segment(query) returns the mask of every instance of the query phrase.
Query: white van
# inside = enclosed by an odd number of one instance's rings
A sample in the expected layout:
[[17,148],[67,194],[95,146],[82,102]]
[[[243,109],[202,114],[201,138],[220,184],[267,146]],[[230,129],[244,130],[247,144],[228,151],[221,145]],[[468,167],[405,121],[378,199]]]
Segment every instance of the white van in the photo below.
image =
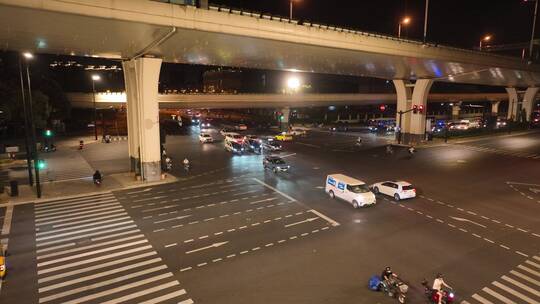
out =
[[340,198],[352,204],[354,208],[364,207],[376,204],[376,197],[370,190],[367,184],[362,181],[340,174],[332,174],[327,176],[325,190],[331,198]]

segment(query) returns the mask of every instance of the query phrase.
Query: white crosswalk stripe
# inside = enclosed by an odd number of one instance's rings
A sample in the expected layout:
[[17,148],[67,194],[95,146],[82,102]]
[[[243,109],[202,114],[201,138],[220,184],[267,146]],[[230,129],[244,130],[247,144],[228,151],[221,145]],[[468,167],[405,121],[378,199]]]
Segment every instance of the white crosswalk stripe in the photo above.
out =
[[461,302],[461,304],[467,303],[474,304],[498,304],[502,303],[507,304],[519,304],[523,303],[532,304],[540,304],[540,265],[534,261],[540,261],[540,256],[535,256],[531,259],[526,261],[512,270],[507,274],[501,276],[499,280],[493,281],[490,285],[485,287],[479,292],[471,296],[471,299]]
[[38,290],[39,303],[80,303],[84,302],[117,303],[163,303],[167,302],[184,303],[193,303],[183,288],[122,206],[111,193],[40,203],[35,206]]

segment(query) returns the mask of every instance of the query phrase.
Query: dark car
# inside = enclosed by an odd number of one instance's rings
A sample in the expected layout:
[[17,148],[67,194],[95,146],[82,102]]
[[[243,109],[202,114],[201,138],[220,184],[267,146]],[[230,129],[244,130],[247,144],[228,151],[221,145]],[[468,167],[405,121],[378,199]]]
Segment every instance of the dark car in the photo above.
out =
[[282,158],[274,156],[267,156],[269,157],[265,157],[263,161],[263,165],[264,169],[269,169],[276,173],[279,172],[285,172],[289,171],[290,167]]
[[262,143],[263,150],[264,149],[268,151],[281,151],[282,149],[282,148],[281,144],[277,141],[273,139],[269,139]]
[[245,143],[247,151],[255,153],[261,153],[262,151],[262,145],[260,140],[256,139],[248,139]]

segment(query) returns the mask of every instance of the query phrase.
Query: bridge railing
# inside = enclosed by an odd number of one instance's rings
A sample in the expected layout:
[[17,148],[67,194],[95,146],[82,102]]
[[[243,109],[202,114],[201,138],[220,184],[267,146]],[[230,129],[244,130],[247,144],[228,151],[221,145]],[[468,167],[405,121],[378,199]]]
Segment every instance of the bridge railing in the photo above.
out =
[[253,11],[234,8],[218,5],[211,5],[207,8],[210,10],[245,16],[262,19],[287,23],[307,27],[319,28],[321,29],[354,34],[382,39],[383,39],[424,46],[440,48],[455,51],[495,58],[514,59],[520,59],[517,57],[513,57],[490,53],[482,52],[474,50],[455,47],[437,43],[429,42],[424,42],[420,40],[400,38],[386,34],[374,32],[370,32],[362,31],[350,28],[336,26],[313,22],[306,20],[297,20],[282,16],[274,15]]

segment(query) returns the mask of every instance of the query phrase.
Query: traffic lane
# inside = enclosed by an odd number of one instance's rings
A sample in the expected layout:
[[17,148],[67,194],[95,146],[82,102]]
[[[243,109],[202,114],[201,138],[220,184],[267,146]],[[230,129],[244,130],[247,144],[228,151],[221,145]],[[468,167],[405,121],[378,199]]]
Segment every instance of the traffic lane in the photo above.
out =
[[246,254],[255,253],[266,254],[267,249],[274,247],[293,246],[296,240],[300,239],[304,239],[308,240],[315,237],[321,233],[325,233],[333,228],[328,223],[317,217],[310,217],[316,220],[310,220],[309,215],[305,215],[304,218],[288,218],[281,222],[274,222],[267,225],[260,225],[252,229],[234,234],[222,234],[197,242],[182,243],[163,249],[165,251],[170,251],[180,262],[178,270],[182,272],[195,270],[215,264],[233,259],[239,259]]
[[80,153],[92,168],[98,169],[103,174],[112,174],[126,172],[130,170],[130,165],[127,140],[122,141],[116,141],[109,143],[98,143],[86,145],[84,149]]
[[[292,191],[300,189],[304,191],[295,195],[300,197],[311,206],[334,218],[343,224],[361,222],[366,218],[359,216],[376,209],[381,206],[376,206],[372,208],[362,209],[357,211],[352,209],[348,204],[340,201],[333,202],[331,199],[320,199],[326,196],[322,190],[317,187],[323,188],[325,175],[323,168],[319,170],[313,170],[309,159],[303,155],[301,157],[294,157],[297,170],[300,170],[301,162],[306,163],[305,169],[306,175],[311,176],[310,180],[313,181],[299,186],[293,187],[289,187]],[[496,247],[489,248],[490,243],[483,240],[484,244],[480,243],[476,245],[482,246],[483,249],[479,249],[476,255],[483,256],[483,251],[488,251],[495,256],[500,256],[506,251]],[[463,240],[462,231],[455,228],[455,240],[449,240],[450,248],[447,243],[440,246],[453,252],[455,249],[451,247],[455,244],[462,244]],[[479,273],[487,269],[494,269],[493,265],[498,265],[491,260],[492,263],[484,265]],[[516,255],[509,258],[505,257],[505,261],[510,261],[521,256]],[[469,241],[476,241],[474,236],[468,236]],[[339,170],[329,169],[325,172],[333,172]],[[452,227],[444,227],[445,230],[450,229],[454,230]],[[345,214],[339,214],[338,209],[343,211]],[[319,171],[318,177],[312,177]],[[347,168],[347,171],[354,171],[354,169]],[[508,263],[507,267],[512,266],[512,263]],[[486,277],[486,281],[493,277]],[[492,271],[488,273],[495,274]],[[445,224],[436,222],[438,224]],[[294,192],[292,195],[295,196]]]
[[404,200],[399,202],[395,202],[390,198],[384,197],[383,200],[396,204],[412,213],[419,215],[446,225],[450,228],[461,232],[470,237],[474,237],[494,246],[498,246],[501,250],[527,257],[536,254],[540,249],[540,238],[532,231],[513,226],[502,222],[496,223],[490,219],[486,219],[473,212],[462,210],[461,212],[454,208],[450,208],[436,204],[430,204],[427,200],[419,199]]
[[[256,260],[249,261],[250,257],[237,261],[239,265],[220,274],[220,264],[208,272],[201,270],[206,275],[193,277],[187,272],[186,282],[197,280],[206,282],[215,287],[204,291],[205,297],[197,300],[207,303],[216,302],[214,297],[223,296],[223,303],[241,302],[247,303],[255,301],[255,297],[262,294],[269,302],[288,294],[290,290],[295,290],[295,303],[327,303],[328,299],[335,299],[336,303],[350,302],[353,297],[362,303],[386,302],[391,303],[395,300],[385,298],[383,294],[370,292],[365,286],[369,276],[379,273],[385,266],[389,265],[418,290],[421,279],[439,271],[444,271],[449,279],[465,283],[470,278],[467,274],[451,272],[460,256],[469,254],[476,243],[472,240],[459,241],[451,251],[445,246],[448,240],[443,240],[433,223],[429,224],[418,218],[405,216],[397,208],[385,205],[362,210],[371,213],[367,220],[336,227],[330,238],[320,236],[304,246],[280,247],[281,251],[279,256],[261,256]],[[475,265],[474,270],[483,267],[491,269],[498,259],[490,258],[487,266],[481,262]],[[233,295],[225,293],[226,289],[237,290],[242,295],[242,299],[228,297]],[[254,287],[249,281],[255,281],[261,284]],[[226,276],[228,281],[215,280]],[[200,289],[200,287],[194,286],[189,290]],[[324,288],[314,288],[323,284]],[[455,286],[461,290],[460,283]],[[249,266],[243,263],[254,263]],[[257,295],[252,294],[255,289]]]
[[25,204],[14,207],[10,234],[2,237],[9,237],[8,248],[8,255],[6,258],[7,271],[6,269],[6,277],[1,284],[0,302],[5,303],[17,302],[32,303],[37,303],[37,271],[35,261],[36,260],[35,245],[34,204]]

